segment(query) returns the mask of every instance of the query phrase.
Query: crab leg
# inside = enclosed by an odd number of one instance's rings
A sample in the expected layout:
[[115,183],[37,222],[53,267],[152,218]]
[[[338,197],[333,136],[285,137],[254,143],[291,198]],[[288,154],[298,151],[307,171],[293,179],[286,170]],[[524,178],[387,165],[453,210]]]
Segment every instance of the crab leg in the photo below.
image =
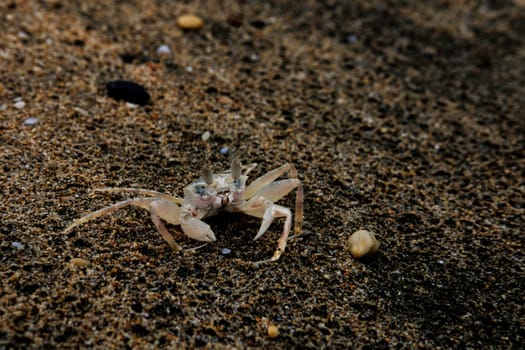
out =
[[248,175],[255,167],[256,169],[257,163],[251,163],[251,164],[244,166],[243,164],[242,168],[244,169],[244,175]]
[[244,196],[245,199],[253,197],[257,193],[263,188],[272,182],[280,176],[290,170],[292,178],[297,178],[297,173],[294,167],[288,163],[286,163],[280,167],[273,170],[267,173],[256,179],[245,189]]
[[275,217],[286,217],[285,226],[284,231],[290,231],[291,221],[291,213],[289,209],[278,205],[273,204],[270,200],[265,200],[264,204],[266,208],[264,214],[262,218],[263,220],[261,224],[260,228],[257,234],[254,238],[254,241],[258,239],[266,232],[273,221]]
[[[300,234],[302,230],[304,193],[302,183],[297,177],[295,169],[291,166],[290,171],[293,178],[268,183],[263,187],[259,188],[255,197],[260,196],[264,197],[272,202],[276,202],[285,196],[295,188],[297,188],[296,197],[296,202],[294,222],[294,234]],[[261,217],[261,210],[259,200],[251,198],[244,206],[243,204],[240,209],[247,214],[259,217]],[[280,175],[282,175],[279,173],[276,177],[274,173],[270,179],[274,179]],[[266,175],[254,181],[254,183],[264,177],[266,177]],[[272,171],[274,172],[284,167],[284,166]],[[260,181],[265,183],[267,179]],[[278,172],[283,172],[286,170],[281,170]]]
[[303,216],[304,208],[303,210],[304,192],[302,184],[302,183],[301,181],[298,185],[296,195],[296,204],[294,222],[295,222],[294,227],[294,234],[300,234],[302,231]]
[[295,220],[294,230],[294,234],[300,234],[302,229],[303,213],[303,202],[304,194],[302,185],[301,181],[295,178],[292,178],[271,183],[260,191],[259,194],[264,197],[273,202],[276,202],[288,194],[292,190],[297,187],[296,197]]
[[275,261],[279,259],[282,254],[285,250],[292,222],[291,213],[289,209],[272,203],[266,199],[265,204],[266,208],[261,226],[254,240],[256,240],[262,236],[266,231],[271,224],[274,218],[279,217],[286,217],[282,233],[278,241],[278,246],[273,255],[270,259],[265,260],[257,262],[256,264]]
[[175,197],[167,194],[152,190],[141,189],[129,188],[102,188],[100,189],[93,189],[93,191],[98,192],[109,192],[128,193],[132,193],[146,196],[151,197],[161,198],[174,203],[180,204],[184,203],[182,198]]
[[169,245],[175,250],[179,250],[180,246],[175,242],[172,236],[160,220],[161,218],[172,224],[180,224],[179,218],[180,208],[177,204],[163,199],[155,198],[136,198],[122,201],[89,214],[77,220],[64,230],[64,232],[68,232],[75,227],[82,224],[122,208],[129,206],[136,206],[147,210],[151,213],[152,220],[156,226],[159,232]]

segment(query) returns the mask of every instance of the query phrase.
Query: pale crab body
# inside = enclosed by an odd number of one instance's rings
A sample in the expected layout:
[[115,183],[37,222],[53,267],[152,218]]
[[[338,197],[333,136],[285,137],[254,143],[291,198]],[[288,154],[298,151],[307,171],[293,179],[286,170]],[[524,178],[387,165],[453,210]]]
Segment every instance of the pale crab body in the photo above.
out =
[[[248,173],[256,167],[255,163],[243,168],[238,160],[234,160],[231,165],[230,171],[214,175],[208,166],[204,168],[202,178],[185,187],[183,199],[151,190],[126,188],[108,188],[96,190],[107,192],[125,192],[134,193],[145,196],[122,201],[82,217],[65,229],[68,231],[81,224],[111,212],[129,206],[137,206],[148,210],[155,225],[162,236],[173,249],[179,250],[180,246],[176,243],[162,221],[180,226],[185,235],[196,240],[207,242],[212,242],[216,240],[215,235],[208,224],[201,219],[216,215],[222,211],[239,212],[263,219],[255,240],[262,236],[268,229],[275,218],[285,217],[284,229],[278,241],[278,247],[271,258],[262,262],[278,260],[285,249],[292,223],[292,217],[291,210],[275,203],[296,188],[295,221],[294,233],[298,235],[301,231],[303,216],[303,190],[301,181],[297,177],[297,172],[291,164],[286,164],[267,173],[247,185]],[[274,180],[286,173],[290,173],[290,178],[277,181]]]

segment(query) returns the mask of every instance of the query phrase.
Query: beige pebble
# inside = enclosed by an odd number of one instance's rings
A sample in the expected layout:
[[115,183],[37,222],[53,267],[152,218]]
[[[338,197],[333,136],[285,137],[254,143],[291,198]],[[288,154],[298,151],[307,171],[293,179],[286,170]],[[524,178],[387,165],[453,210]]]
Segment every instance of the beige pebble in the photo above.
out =
[[221,96],[218,98],[218,102],[222,104],[231,105],[235,102],[230,98],[227,96]]
[[354,258],[360,258],[367,255],[375,253],[378,250],[380,243],[375,237],[375,233],[365,230],[358,230],[351,235],[348,239],[346,243],[346,247],[350,252]]
[[201,136],[202,141],[206,141],[211,137],[211,133],[209,131],[205,131]]
[[86,260],[81,258],[73,258],[70,260],[71,264],[72,264],[76,266],[83,267],[89,266],[90,262]]
[[195,30],[200,29],[203,25],[203,20],[199,17],[194,15],[188,14],[187,15],[183,15],[178,17],[177,20],[177,24],[181,29],[188,30]]
[[279,335],[279,331],[278,327],[272,324],[270,324],[267,329],[268,335],[271,338],[275,338]]

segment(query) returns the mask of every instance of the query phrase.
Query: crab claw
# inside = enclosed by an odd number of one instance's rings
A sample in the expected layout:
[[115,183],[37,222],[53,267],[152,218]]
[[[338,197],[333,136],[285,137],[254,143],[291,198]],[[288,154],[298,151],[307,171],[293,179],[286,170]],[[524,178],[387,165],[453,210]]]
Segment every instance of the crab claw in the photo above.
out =
[[202,221],[197,219],[192,218],[183,223],[181,223],[181,227],[185,234],[189,237],[199,241],[210,242],[216,241],[216,238],[214,234],[209,225]]

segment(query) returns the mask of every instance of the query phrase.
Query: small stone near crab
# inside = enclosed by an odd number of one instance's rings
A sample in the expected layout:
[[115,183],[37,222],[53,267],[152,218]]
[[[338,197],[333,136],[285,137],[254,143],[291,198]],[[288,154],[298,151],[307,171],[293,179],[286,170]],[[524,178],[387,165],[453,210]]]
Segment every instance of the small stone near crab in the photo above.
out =
[[350,251],[351,255],[355,258],[360,258],[364,256],[373,254],[378,250],[380,243],[375,237],[375,233],[365,230],[358,230],[351,235],[346,242],[345,248]]

